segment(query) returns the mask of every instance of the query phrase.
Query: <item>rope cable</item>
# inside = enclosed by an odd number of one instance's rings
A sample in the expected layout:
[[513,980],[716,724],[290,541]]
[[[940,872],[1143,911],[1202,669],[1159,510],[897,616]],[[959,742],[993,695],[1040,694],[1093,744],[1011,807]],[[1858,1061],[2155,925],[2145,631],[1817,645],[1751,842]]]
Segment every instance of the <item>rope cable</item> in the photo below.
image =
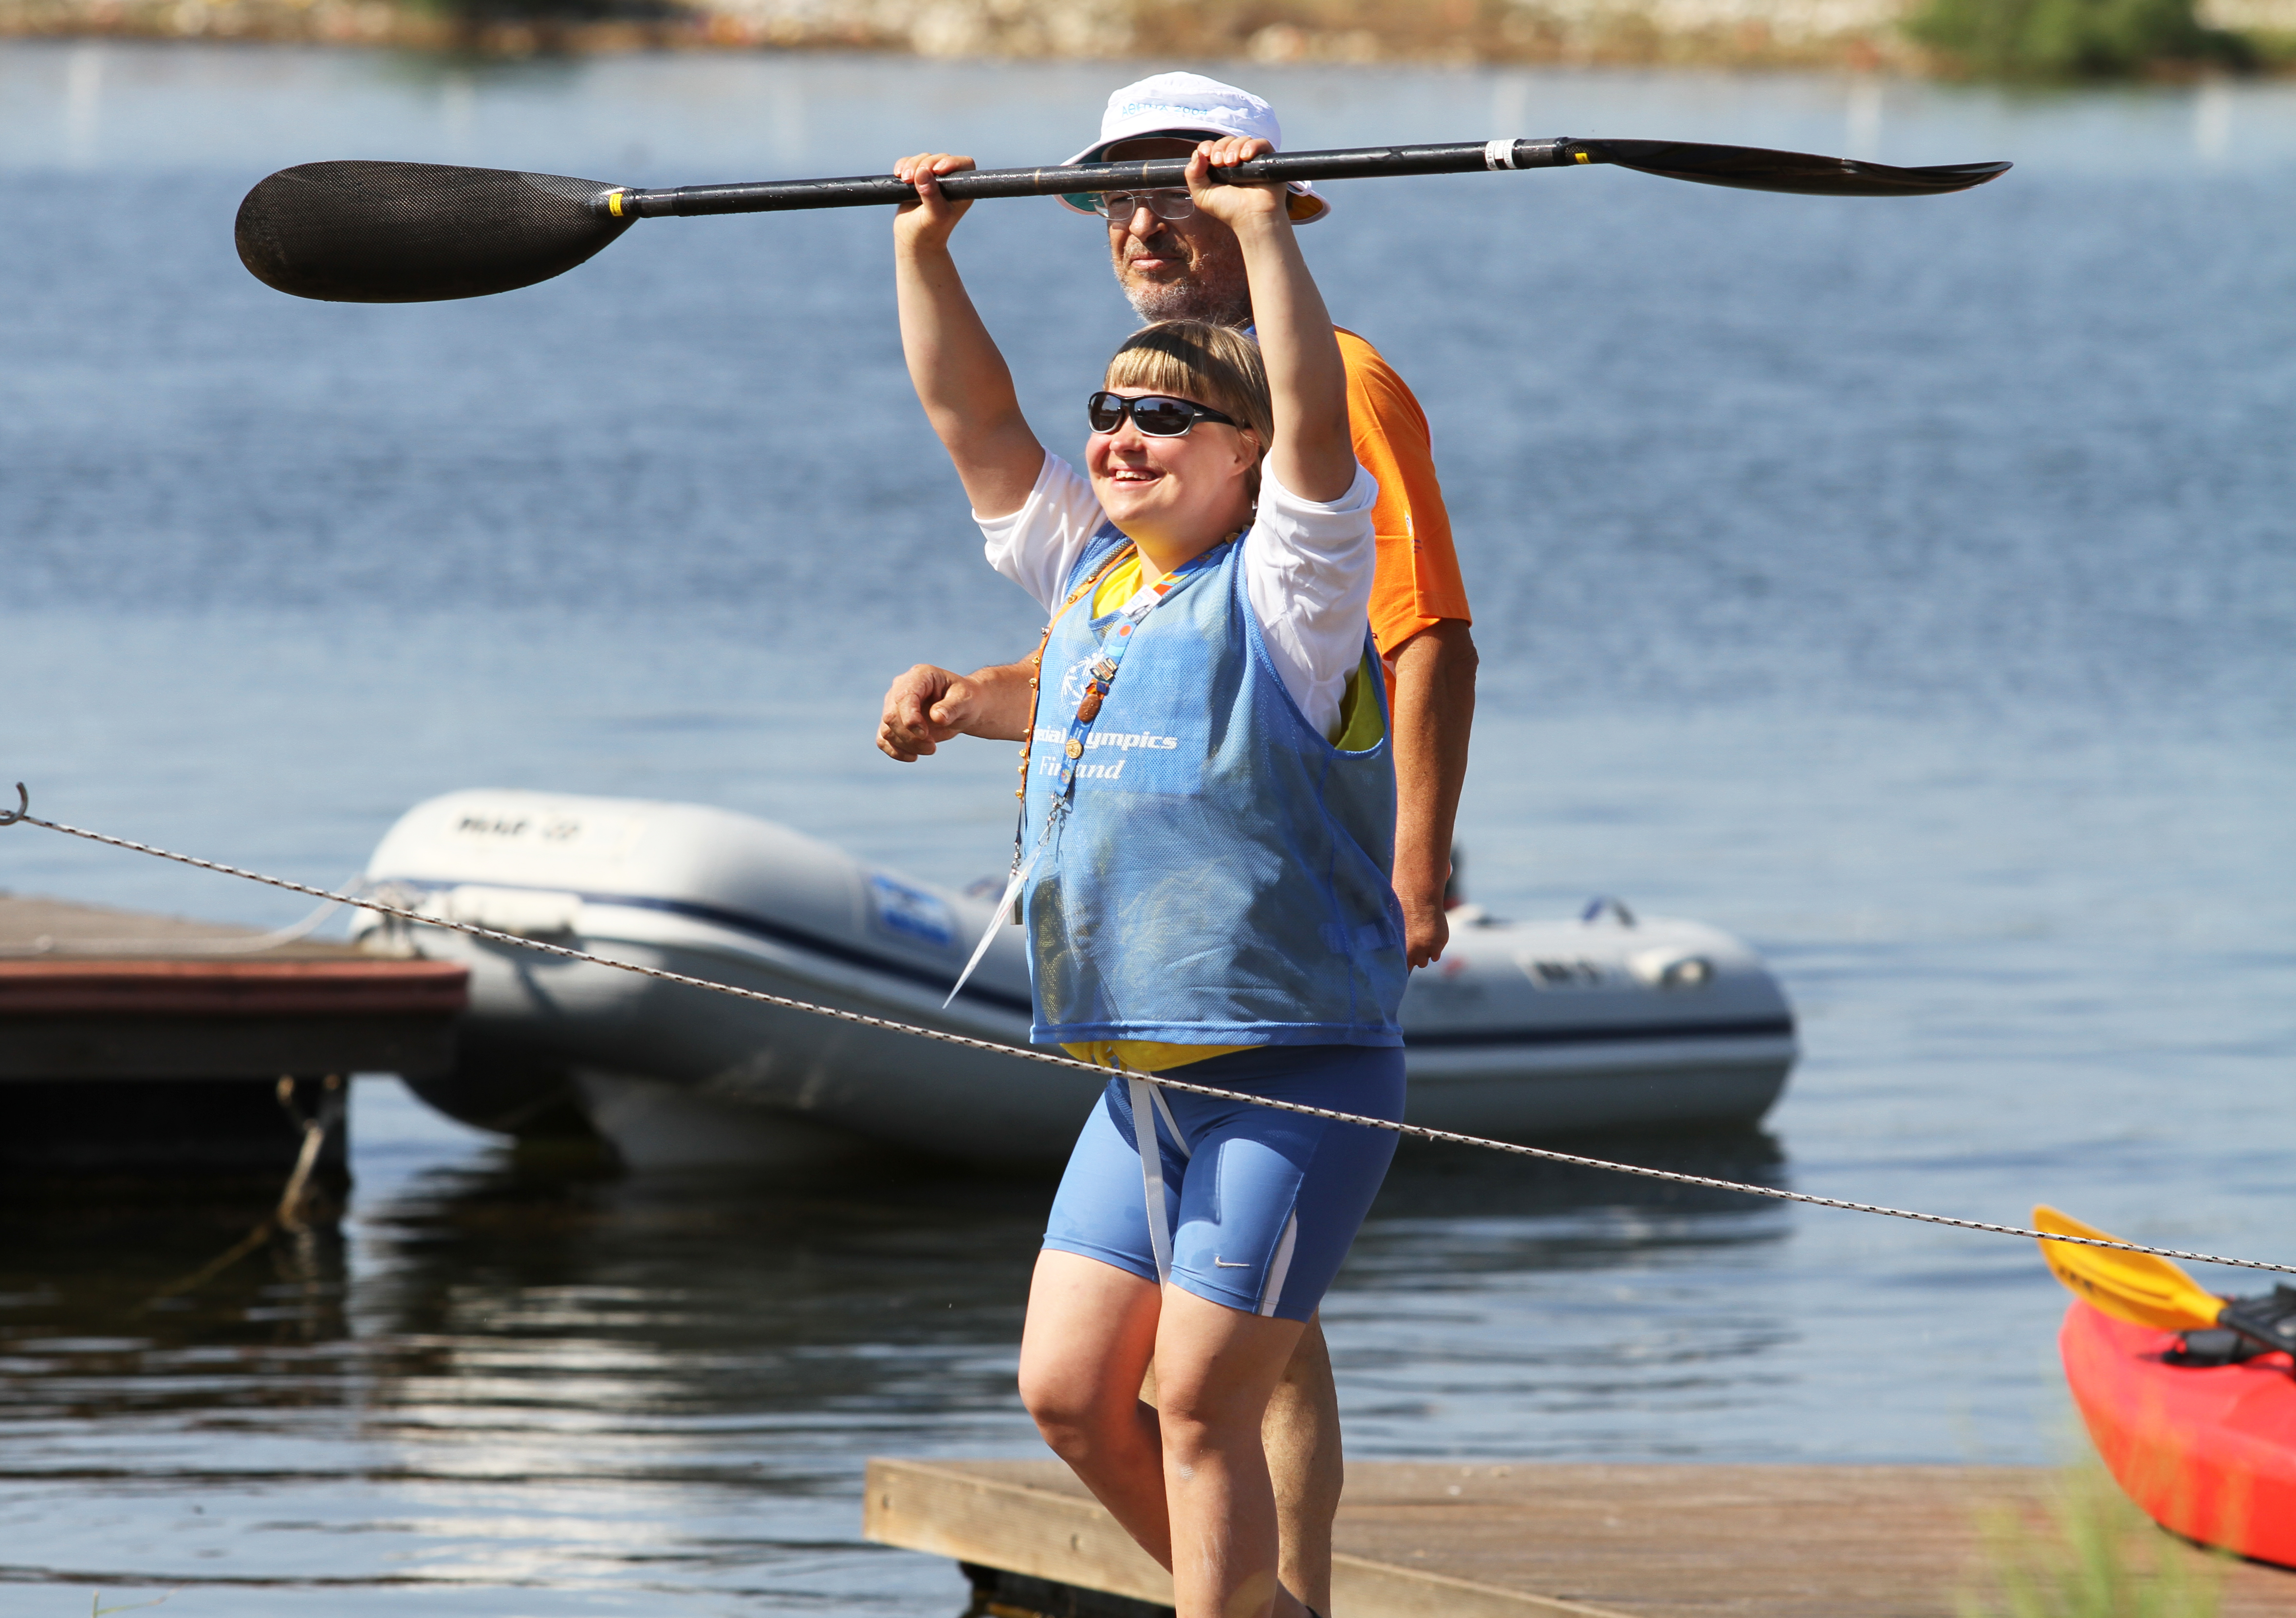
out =
[[[26,823],[89,841],[361,909],[398,919],[755,1002],[1089,1075],[1104,1083],[1113,1070],[1068,1057],[855,1012],[615,959],[469,923],[443,919],[377,899],[341,894],[31,815],[25,789],[19,782],[20,809],[0,813],[0,826]],[[1669,1183],[1969,1230],[2294,1276],[2296,1266],[2121,1241],[2043,1232],[2024,1227],[1932,1214],[1632,1164],[1353,1114],[1158,1075],[1146,1075],[1163,1088],[1213,1099],[1234,1101],[1449,1144],[1475,1147],[1540,1161],[1630,1175]]]

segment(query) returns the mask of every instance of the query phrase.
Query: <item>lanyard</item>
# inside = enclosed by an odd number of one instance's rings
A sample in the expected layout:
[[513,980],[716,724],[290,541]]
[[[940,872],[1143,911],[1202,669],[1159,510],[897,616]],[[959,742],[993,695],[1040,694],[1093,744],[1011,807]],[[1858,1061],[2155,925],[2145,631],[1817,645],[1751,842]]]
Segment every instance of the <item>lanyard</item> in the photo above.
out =
[[[1089,666],[1084,691],[1063,742],[1062,757],[1055,779],[1055,802],[1065,803],[1071,797],[1076,772],[1087,746],[1086,738],[1109,693],[1134,633],[1150,614],[1191,576],[1211,564],[1226,548],[1223,544],[1199,554],[1168,575],[1156,585],[1145,587],[1101,642],[1100,652]],[[1016,835],[1016,859],[1021,839]]]
[[[1030,701],[1027,727],[1019,754],[1021,782],[1014,794],[1020,804],[1016,810],[1013,871],[1018,873],[1022,862],[1025,830],[1025,799],[1036,730],[1037,709],[1043,671],[1043,659],[1051,637],[1067,610],[1096,589],[1102,579],[1119,564],[1135,553],[1135,547],[1128,543],[1111,552],[1051,614],[1037,647],[1029,659]],[[998,908],[1001,912],[1011,904],[1017,886],[1009,887]]]

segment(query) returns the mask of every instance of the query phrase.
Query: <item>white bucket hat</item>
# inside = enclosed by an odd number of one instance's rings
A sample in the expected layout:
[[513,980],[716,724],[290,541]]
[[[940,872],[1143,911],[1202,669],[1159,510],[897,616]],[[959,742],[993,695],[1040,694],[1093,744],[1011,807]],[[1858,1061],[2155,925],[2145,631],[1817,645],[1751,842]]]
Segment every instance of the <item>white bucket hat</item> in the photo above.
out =
[[[1279,151],[1282,146],[1280,126],[1271,104],[1255,94],[1195,73],[1169,72],[1155,75],[1114,91],[1108,100],[1097,141],[1067,160],[1068,166],[1096,161],[1109,146],[1130,139],[1155,135],[1187,138],[1236,136],[1264,138]],[[1311,182],[1289,182],[1288,212],[1295,224],[1311,223],[1330,212],[1329,200],[1315,192]],[[1062,204],[1079,213],[1095,213],[1095,192],[1062,193]]]

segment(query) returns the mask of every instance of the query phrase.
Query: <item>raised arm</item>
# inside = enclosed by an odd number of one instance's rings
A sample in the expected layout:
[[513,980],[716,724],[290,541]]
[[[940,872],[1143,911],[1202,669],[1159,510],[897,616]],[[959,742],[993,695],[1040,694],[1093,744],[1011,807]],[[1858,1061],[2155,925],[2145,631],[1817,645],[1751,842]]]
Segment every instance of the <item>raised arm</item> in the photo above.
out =
[[1229,137],[1201,143],[1190,160],[1187,182],[1197,208],[1233,229],[1242,250],[1258,339],[1269,383],[1275,429],[1266,468],[1285,488],[1310,502],[1337,501],[1352,486],[1357,469],[1349,428],[1346,372],[1328,312],[1297,245],[1283,185],[1216,185],[1208,180],[1210,168],[1231,166],[1274,150],[1265,140]]
[[929,421],[950,456],[976,515],[1007,516],[1024,504],[1044,466],[1045,450],[1023,418],[1008,368],[964,287],[948,247],[950,233],[971,203],[947,199],[939,190],[938,176],[974,167],[970,157],[922,153],[894,164],[894,173],[916,185],[917,200],[900,205],[894,225],[896,273],[901,336],[910,375]]

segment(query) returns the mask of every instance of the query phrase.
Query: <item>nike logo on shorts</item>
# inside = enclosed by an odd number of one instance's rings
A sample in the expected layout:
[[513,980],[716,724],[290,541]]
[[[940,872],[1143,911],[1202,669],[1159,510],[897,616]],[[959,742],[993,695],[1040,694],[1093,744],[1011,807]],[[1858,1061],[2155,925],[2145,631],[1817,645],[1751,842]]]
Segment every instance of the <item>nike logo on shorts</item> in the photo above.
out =
[[1224,1268],[1248,1268],[1251,1267],[1249,1263],[1241,1262],[1234,1263],[1221,1259],[1216,1256],[1214,1262],[1216,1267]]

